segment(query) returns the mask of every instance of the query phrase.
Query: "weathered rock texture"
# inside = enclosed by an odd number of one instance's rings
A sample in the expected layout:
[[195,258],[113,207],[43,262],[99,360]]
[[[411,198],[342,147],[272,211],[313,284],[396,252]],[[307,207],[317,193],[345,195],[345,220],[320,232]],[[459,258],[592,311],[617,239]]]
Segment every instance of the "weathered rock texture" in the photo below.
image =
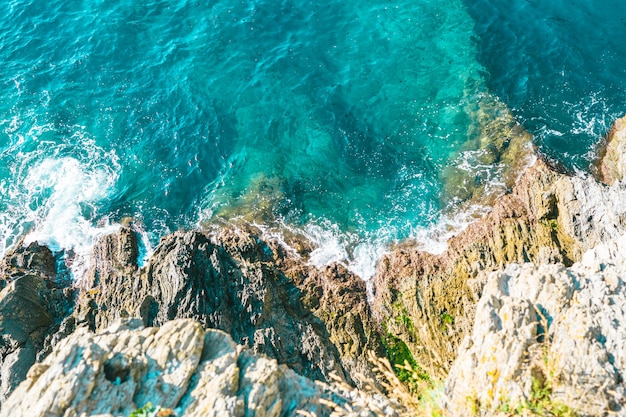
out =
[[[615,169],[613,185],[607,187],[591,177],[563,175],[539,161],[523,174],[512,193],[500,199],[490,214],[451,240],[447,252],[438,256],[412,249],[400,248],[383,259],[374,282],[375,297],[373,308],[392,343],[406,343],[418,364],[445,378],[450,365],[454,362],[446,383],[447,410],[451,415],[492,414],[519,405],[527,411],[537,406],[570,407],[582,415],[626,414],[623,383],[626,330],[623,314],[626,297],[622,278],[626,273],[623,263],[626,231],[626,186]],[[624,147],[626,124],[621,120],[612,131],[610,141],[614,155],[604,161],[618,166],[626,156],[616,151]]]
[[40,417],[89,415],[110,416],[128,416],[133,411],[149,402],[173,410],[180,416],[294,416],[297,410],[312,412],[319,416],[329,416],[333,409],[320,403],[320,399],[351,407],[367,416],[369,409],[378,409],[392,416],[396,415],[392,407],[382,397],[374,398],[343,388],[322,383],[317,384],[271,359],[256,355],[234,342],[230,336],[219,330],[204,330],[200,324],[190,319],[169,321],[159,328],[143,328],[139,320],[118,322],[96,335],[82,328],[59,343],[46,359],[32,367],[27,378],[3,405],[0,417]]
[[603,148],[600,153],[600,160],[598,172],[600,180],[607,184],[611,185],[617,181],[622,180],[626,171],[626,161],[624,157],[626,154],[626,115],[614,123],[607,137]]
[[235,341],[276,359],[303,375],[328,382],[330,373],[334,372],[350,382],[359,383],[362,374],[372,376],[365,359],[369,350],[385,355],[366,302],[364,282],[337,264],[321,270],[308,266],[297,254],[288,252],[277,243],[264,241],[251,232],[230,228],[211,234],[196,231],[175,233],[163,239],[145,269],[139,270],[136,263],[137,243],[135,234],[127,228],[102,239],[94,248],[91,268],[82,284],[76,316],[79,323],[86,322],[92,330],[102,329],[119,317],[140,317],[147,326],[161,325],[176,318],[193,318],[206,327],[222,329],[232,335]]
[[447,406],[453,415],[461,415],[474,406],[487,416],[503,409],[503,405],[530,407],[533,403],[537,406],[539,392],[543,389],[549,399],[544,408],[568,405],[580,415],[599,416],[614,413],[626,415],[626,388],[623,383],[626,372],[626,308],[626,235],[616,241],[599,245],[585,254],[582,261],[569,268],[559,265],[512,264],[503,271],[491,274],[478,304],[473,331],[462,344],[446,383],[446,391],[449,397]]
[[0,399],[9,394],[25,377],[29,367],[47,354],[57,342],[83,324],[93,331],[102,330],[119,318],[139,317],[146,326],[159,326],[177,318],[193,318],[204,326],[227,331],[237,342],[276,359],[302,375],[327,382],[333,372],[350,383],[360,385],[363,378],[374,379],[366,358],[369,351],[385,354],[366,301],[364,282],[338,264],[321,270],[307,265],[305,261],[276,242],[265,242],[254,234],[255,230],[221,229],[212,234],[196,231],[176,233],[163,239],[145,268],[141,269],[137,265],[138,245],[136,234],[130,228],[122,228],[116,233],[104,237],[94,246],[89,270],[77,289],[56,281],[54,258],[48,249],[35,244],[19,247],[2,261],[3,282],[10,283],[0,295],[0,370]]
[[72,294],[72,290],[57,286],[54,257],[48,248],[33,243],[27,246],[19,246],[5,256],[0,265],[0,281],[6,285],[0,293],[0,404],[9,393],[24,379],[29,368],[48,350],[55,339],[64,336],[63,320],[70,314]]
[[444,375],[455,357],[460,342],[472,326],[475,305],[481,294],[482,282],[474,279],[482,272],[500,269],[511,263],[560,263],[571,266],[587,250],[603,242],[617,238],[623,233],[626,220],[625,187],[619,183],[612,187],[603,186],[593,178],[572,177],[553,171],[542,161],[538,161],[521,176],[512,193],[504,196],[496,204],[492,212],[449,241],[449,247],[441,256],[414,249],[399,249],[382,259],[374,281],[374,312],[390,334],[407,344],[420,364],[436,374]]
[[39,275],[46,279],[54,280],[56,277],[56,268],[54,256],[48,248],[40,245],[36,241],[26,245],[21,240],[12,251],[8,252],[0,262],[0,289],[5,287],[7,283],[12,281],[19,277],[29,273]]

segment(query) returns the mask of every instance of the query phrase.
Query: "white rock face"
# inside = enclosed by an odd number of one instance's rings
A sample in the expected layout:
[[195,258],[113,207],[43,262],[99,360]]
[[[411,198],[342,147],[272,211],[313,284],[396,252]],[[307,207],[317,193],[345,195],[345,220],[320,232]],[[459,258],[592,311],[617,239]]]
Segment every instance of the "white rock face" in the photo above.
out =
[[[547,387],[551,402],[567,405],[582,415],[597,416],[612,413],[626,416],[626,390],[623,379],[626,372],[626,235],[598,246],[583,255],[583,260],[569,268],[557,265],[510,264],[505,270],[491,274],[478,304],[473,332],[463,343],[446,382],[446,407],[452,415],[464,415],[472,408],[481,410],[481,414],[490,415],[509,406],[516,406],[532,399],[537,394],[539,386]],[[533,379],[538,386],[533,388]]]
[[626,232],[626,182],[618,182],[611,186],[606,186],[599,183],[592,177],[588,176],[586,178],[578,177],[569,178],[561,184],[555,185],[557,197],[564,203],[566,213],[570,215],[563,221],[563,226],[568,234],[576,237],[582,241],[584,249],[592,249],[597,246],[617,240]]
[[118,322],[98,335],[79,329],[58,344],[55,349],[43,362],[32,367],[27,377],[2,406],[0,417],[107,416],[128,416],[133,411],[149,402],[175,411],[177,416],[252,416],[267,417],[296,415],[297,410],[312,412],[319,416],[329,416],[333,409],[320,403],[320,398],[341,405],[347,404],[364,416],[373,415],[367,411],[376,407],[391,416],[396,415],[390,403],[383,398],[373,398],[359,392],[312,381],[299,375],[272,359],[254,355],[234,342],[228,334],[218,330],[204,330],[199,323],[189,319],[169,321],[159,328],[143,328],[139,321]]
[[463,343],[446,381],[444,406],[451,415],[467,415],[470,410],[489,416],[520,406],[528,411],[543,401],[542,408],[563,404],[581,415],[593,416],[610,415],[626,416],[626,283],[626,182],[623,178],[626,164],[626,117],[617,121],[612,131],[600,171],[608,185],[602,184],[590,177],[561,177],[551,186],[557,203],[559,222],[554,227],[563,228],[564,234],[576,240],[583,254],[579,261],[569,268],[559,264],[511,264],[503,270],[477,277],[476,288],[485,282],[476,311],[473,329]]

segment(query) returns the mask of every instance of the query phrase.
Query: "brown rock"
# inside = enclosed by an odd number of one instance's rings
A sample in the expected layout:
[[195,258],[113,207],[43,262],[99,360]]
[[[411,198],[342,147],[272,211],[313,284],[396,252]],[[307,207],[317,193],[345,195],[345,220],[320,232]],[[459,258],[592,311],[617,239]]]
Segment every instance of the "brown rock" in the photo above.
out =
[[121,227],[118,232],[102,237],[93,248],[90,260],[90,266],[80,285],[82,287],[77,300],[77,306],[75,316],[79,323],[87,323],[91,329],[103,328],[118,318],[132,316],[135,309],[142,290],[139,286],[141,282],[137,265],[138,249],[137,236],[129,227]]
[[119,317],[141,317],[146,325],[161,325],[176,318],[193,318],[206,327],[222,329],[230,334],[236,342],[251,347],[254,352],[266,354],[300,373],[313,379],[328,380],[332,371],[349,381],[358,383],[357,374],[367,374],[366,356],[368,349],[383,353],[366,301],[365,284],[340,265],[319,270],[306,265],[304,261],[275,242],[265,242],[256,235],[254,229],[245,230],[224,228],[211,234],[196,231],[175,233],[162,239],[146,268],[140,271],[122,248],[128,240],[126,231],[102,239],[93,250],[93,262],[79,296],[78,320],[87,322],[93,330],[103,329]]
[[626,115],[616,121],[610,130],[606,138],[600,151],[600,158],[598,166],[598,175],[600,180],[606,184],[611,185],[616,181],[622,180],[626,171],[626,167],[624,163],[623,157],[626,153]]
[[470,327],[476,302],[480,294],[481,284],[474,281],[480,271],[490,271],[514,262],[562,262],[570,266],[582,253],[580,239],[568,232],[571,228],[570,212],[566,207],[571,186],[568,177],[551,170],[543,161],[537,161],[518,181],[512,193],[499,199],[491,212],[448,242],[448,249],[440,256],[413,249],[401,248],[384,257],[380,263],[374,281],[374,294],[373,311],[388,333],[401,340],[408,346],[418,363],[434,375],[444,377],[455,356],[459,343]]
[[[487,216],[473,224],[448,242],[448,248],[442,255],[433,255],[414,248],[400,247],[381,260],[374,281],[373,312],[389,336],[399,339],[407,345],[418,363],[434,375],[445,376],[450,364],[456,356],[459,343],[471,328],[476,303],[482,292],[484,272],[494,271],[512,263],[532,262],[539,264],[562,263],[567,267],[579,260],[584,252],[603,242],[620,238],[626,226],[626,210],[623,203],[623,186],[604,187],[590,177],[568,176],[539,160],[519,178],[511,193],[500,198]],[[623,177],[626,151],[626,117],[616,121],[611,131],[599,170],[607,183]]]

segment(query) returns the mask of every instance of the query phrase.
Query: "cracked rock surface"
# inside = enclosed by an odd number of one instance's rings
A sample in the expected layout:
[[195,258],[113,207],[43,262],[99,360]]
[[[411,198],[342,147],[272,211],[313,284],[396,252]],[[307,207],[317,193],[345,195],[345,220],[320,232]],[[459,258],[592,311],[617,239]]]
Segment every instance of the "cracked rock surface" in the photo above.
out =
[[13,393],[3,405],[0,416],[44,417],[89,415],[110,416],[127,416],[134,410],[148,403],[175,410],[179,416],[292,416],[299,410],[314,412],[319,416],[330,415],[331,410],[318,402],[322,398],[340,404],[349,402],[351,406],[367,415],[367,402],[375,401],[383,410],[386,406],[390,415],[395,415],[392,408],[381,399],[369,398],[355,390],[350,392],[328,384],[314,382],[262,355],[257,355],[235,342],[223,330],[205,329],[193,319],[177,319],[156,327],[145,328],[139,320],[118,321],[108,328],[96,334],[82,328],[60,342],[46,359],[30,368],[26,379]]

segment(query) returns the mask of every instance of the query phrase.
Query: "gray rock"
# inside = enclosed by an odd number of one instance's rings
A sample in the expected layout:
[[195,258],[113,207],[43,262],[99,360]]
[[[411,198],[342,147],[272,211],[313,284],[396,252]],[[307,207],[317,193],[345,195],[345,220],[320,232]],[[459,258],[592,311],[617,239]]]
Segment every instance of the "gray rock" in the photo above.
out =
[[[0,281],[7,285],[0,293],[0,404],[26,376],[28,369],[51,348],[54,343],[64,336],[59,332],[61,323],[70,313],[73,290],[57,288],[55,261],[49,249],[34,242],[26,246],[18,245],[0,261]],[[74,330],[66,325],[63,329],[67,332]]]
[[39,245],[36,241],[24,246],[24,239],[22,239],[5,255],[0,262],[0,289],[4,287],[7,283],[20,276],[27,274],[32,274],[39,275],[47,279],[54,280],[56,277],[56,267],[54,257],[52,253],[46,246]]
[[368,349],[384,354],[367,304],[364,283],[344,268],[336,266],[320,270],[309,266],[296,254],[287,251],[276,242],[265,242],[252,232],[239,229],[224,229],[212,234],[198,231],[178,232],[162,239],[145,269],[139,270],[136,263],[136,239],[131,231],[123,228],[119,233],[105,237],[94,248],[91,267],[82,283],[75,316],[78,323],[84,322],[93,330],[103,329],[118,318],[140,317],[147,326],[158,326],[178,318],[193,318],[206,327],[222,329],[230,334],[236,342],[251,347],[255,353],[262,353],[274,358],[305,376],[327,382],[332,372],[347,380],[358,384],[363,375],[372,376],[365,359]]
[[41,349],[46,331],[52,323],[52,317],[40,301],[39,293],[45,286],[45,282],[41,277],[33,275],[27,275],[18,278],[11,282],[0,294],[0,399],[6,396],[24,379],[29,368],[35,362],[37,353]]
[[315,383],[267,357],[256,355],[237,344],[224,332],[210,329],[205,331],[200,324],[190,319],[169,321],[159,328],[144,328],[139,321],[118,322],[96,335],[82,328],[60,342],[45,360],[31,368],[27,378],[7,400],[0,413],[0,417],[76,416],[80,415],[127,416],[134,410],[148,403],[171,409],[181,416],[292,416],[299,410],[313,412],[320,416],[328,416],[332,412],[331,408],[321,403],[320,398],[341,405],[349,404],[361,416],[374,415],[367,410],[379,409],[391,416],[397,415],[388,401],[323,383]]
[[511,265],[503,271],[490,274],[477,308],[473,331],[462,344],[446,382],[447,401],[446,406],[453,415],[463,415],[469,409],[468,398],[487,415],[501,409],[506,404],[514,406],[530,401],[540,385],[547,390],[551,403],[567,405],[581,415],[596,416],[616,413],[625,414],[626,390],[622,381],[626,371],[626,286],[622,277],[626,276],[626,235],[616,241],[598,246],[584,255],[583,261],[567,268],[561,265]]

